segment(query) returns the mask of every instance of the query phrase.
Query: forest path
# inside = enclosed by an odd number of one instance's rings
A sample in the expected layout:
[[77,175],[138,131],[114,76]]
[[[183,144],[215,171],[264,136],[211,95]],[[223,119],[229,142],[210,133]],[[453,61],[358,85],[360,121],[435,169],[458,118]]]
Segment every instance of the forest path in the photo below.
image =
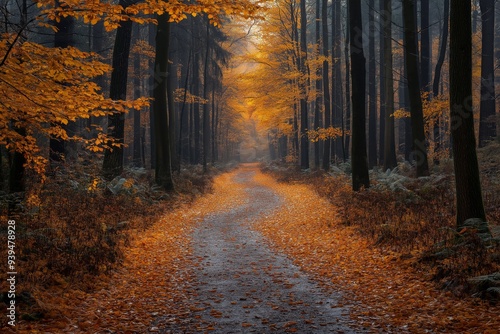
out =
[[287,206],[287,200],[270,187],[259,182],[255,177],[259,172],[257,166],[249,164],[241,167],[234,173],[231,179],[233,189],[238,189],[236,196],[232,198],[233,205],[225,211],[208,214],[192,234],[193,256],[198,263],[195,275],[196,303],[197,314],[201,321],[200,329],[208,329],[213,333],[284,333],[288,332],[311,333],[349,333],[354,331],[347,326],[348,319],[346,307],[337,305],[340,294],[331,295],[326,293],[284,255],[278,253],[270,248],[261,233],[253,228],[259,221],[274,215],[278,209]]

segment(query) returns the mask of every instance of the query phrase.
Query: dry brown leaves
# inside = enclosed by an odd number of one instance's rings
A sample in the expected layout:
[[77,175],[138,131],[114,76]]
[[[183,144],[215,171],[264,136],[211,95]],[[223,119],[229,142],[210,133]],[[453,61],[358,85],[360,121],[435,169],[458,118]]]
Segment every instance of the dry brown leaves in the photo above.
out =
[[260,223],[259,228],[271,241],[274,246],[286,252],[305,270],[311,273],[326,285],[328,289],[342,290],[345,294],[345,302],[352,307],[351,317],[359,324],[374,331],[423,333],[432,332],[457,333],[496,333],[500,327],[499,307],[490,305],[478,299],[454,297],[451,293],[439,290],[428,280],[428,272],[418,272],[411,266],[412,260],[402,258],[394,253],[374,248],[352,228],[340,224],[336,217],[336,208],[325,199],[321,198],[308,185],[298,184],[280,184],[270,177],[260,173],[255,177],[258,182],[272,188],[286,199],[287,205],[280,211]]
[[[193,292],[190,288],[192,262],[189,257],[190,253],[190,233],[198,221],[208,213],[229,210],[234,204],[232,199],[242,188],[230,181],[232,174],[224,174],[214,179],[215,192],[202,197],[190,204],[186,204],[158,218],[157,223],[145,231],[135,231],[136,235],[126,252],[123,266],[111,276],[86,277],[90,280],[99,280],[100,290],[87,293],[68,286],[63,290],[38,291],[37,299],[45,314],[44,320],[37,322],[19,321],[17,328],[17,333],[96,333],[107,331],[123,333],[146,332],[155,332],[167,324],[174,324],[179,328],[186,325],[186,319],[192,314],[189,303],[190,297]],[[2,328],[7,332],[10,328]]]

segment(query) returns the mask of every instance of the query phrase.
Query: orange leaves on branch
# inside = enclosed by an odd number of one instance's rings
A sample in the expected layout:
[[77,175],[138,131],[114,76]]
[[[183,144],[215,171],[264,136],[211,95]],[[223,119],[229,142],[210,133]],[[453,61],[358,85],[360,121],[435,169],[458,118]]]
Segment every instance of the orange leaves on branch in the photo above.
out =
[[[148,105],[148,99],[144,98],[133,101],[114,101],[106,98],[101,94],[99,86],[90,80],[109,71],[111,67],[100,62],[95,54],[84,52],[72,47],[64,48],[50,48],[31,42],[15,43],[0,70],[0,88],[3,98],[0,107],[0,144],[5,145],[8,150],[22,153],[27,160],[27,165],[42,174],[47,161],[41,154],[36,137],[42,136],[65,140],[84,141],[79,135],[69,136],[64,126],[81,119],[105,116],[114,113],[124,113],[131,109],[140,109]],[[0,40],[0,54],[6,54],[13,42],[13,38]],[[99,151],[98,147],[105,147],[110,143],[101,136],[90,146],[92,151]],[[24,129],[25,135],[20,134],[19,129]]]
[[342,129],[330,126],[329,128],[319,128],[315,130],[308,130],[308,137],[311,142],[316,142],[320,140],[333,139],[342,136]]
[[229,15],[247,18],[255,16],[261,8],[261,4],[265,1],[252,1],[246,0],[242,1],[220,0],[211,1],[205,0],[200,0],[194,3],[187,3],[183,1],[175,0],[164,1],[158,0],[132,1],[130,5],[125,8],[119,5],[98,0],[87,1],[85,0],[59,0],[57,6],[55,0],[36,0],[37,6],[42,9],[42,14],[40,18],[41,23],[46,26],[50,26],[50,21],[59,22],[61,17],[66,17],[70,16],[78,19],[82,19],[85,24],[95,24],[102,20],[107,31],[116,30],[122,21],[129,20],[140,24],[156,22],[153,18],[146,16],[168,14],[170,22],[179,22],[185,19],[190,15],[195,16],[202,13],[205,14],[213,25],[217,26],[221,24],[221,17],[225,15]]

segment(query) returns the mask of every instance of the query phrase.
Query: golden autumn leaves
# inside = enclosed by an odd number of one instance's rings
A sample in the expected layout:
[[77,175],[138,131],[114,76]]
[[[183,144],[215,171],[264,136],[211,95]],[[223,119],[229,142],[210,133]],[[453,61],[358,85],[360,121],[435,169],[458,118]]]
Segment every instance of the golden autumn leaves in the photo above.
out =
[[106,135],[99,126],[90,122],[86,130],[96,132],[92,138],[85,134],[68,134],[66,127],[73,122],[106,116],[113,113],[125,113],[132,109],[140,110],[149,104],[149,98],[143,97],[132,101],[112,100],[105,97],[95,79],[111,71],[110,67],[102,62],[96,54],[82,51],[75,47],[59,48],[48,47],[30,40],[28,29],[35,21],[42,27],[58,31],[54,23],[60,22],[62,18],[71,17],[84,23],[92,25],[102,21],[107,32],[115,29],[126,19],[139,24],[148,23],[157,23],[153,16],[168,13],[171,22],[178,22],[190,15],[206,14],[213,25],[220,25],[221,15],[234,15],[248,17],[255,14],[259,7],[259,2],[219,0],[215,1],[200,0],[193,4],[180,1],[158,1],[154,0],[138,1],[130,1],[130,5],[125,8],[107,1],[93,0],[89,1],[77,0],[40,0],[35,2],[39,11],[32,17],[26,18],[19,29],[6,32],[0,41],[0,91],[3,97],[0,107],[0,144],[5,146],[9,151],[21,153],[26,160],[26,165],[42,175],[48,161],[39,142],[40,137],[51,138],[63,141],[71,140],[80,142],[91,151],[98,152],[121,145]]

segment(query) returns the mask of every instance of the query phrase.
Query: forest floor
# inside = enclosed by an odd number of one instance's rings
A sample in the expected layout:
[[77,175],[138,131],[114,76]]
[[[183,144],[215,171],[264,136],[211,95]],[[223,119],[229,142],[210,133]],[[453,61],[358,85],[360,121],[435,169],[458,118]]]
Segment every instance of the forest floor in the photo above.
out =
[[21,320],[16,328],[18,333],[149,333],[288,333],[356,333],[360,332],[391,333],[496,333],[500,325],[500,307],[477,298],[458,297],[428,281],[428,274],[412,264],[414,260],[374,246],[351,226],[343,225],[335,213],[337,208],[307,185],[296,183],[279,183],[272,177],[260,171],[258,165],[244,165],[234,171],[215,177],[213,192],[166,214],[151,227],[138,233],[126,250],[123,265],[112,276],[99,278],[98,288],[86,293],[66,285],[64,291],[54,292],[53,298],[46,298],[43,306],[46,316],[38,322]]

